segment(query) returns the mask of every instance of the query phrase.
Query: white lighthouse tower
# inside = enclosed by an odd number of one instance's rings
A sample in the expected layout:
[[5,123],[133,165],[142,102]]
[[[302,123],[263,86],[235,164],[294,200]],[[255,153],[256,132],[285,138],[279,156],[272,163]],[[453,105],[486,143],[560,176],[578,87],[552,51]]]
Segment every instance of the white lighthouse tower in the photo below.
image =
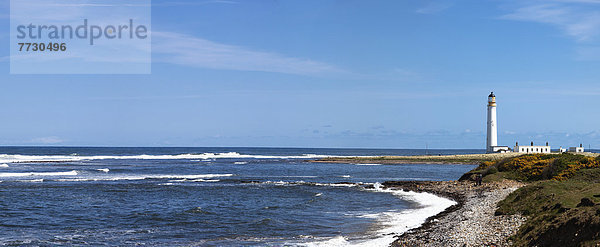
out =
[[496,103],[495,94],[492,92],[488,97],[487,114],[487,137],[486,152],[489,153],[497,152],[494,147],[497,147],[497,126]]

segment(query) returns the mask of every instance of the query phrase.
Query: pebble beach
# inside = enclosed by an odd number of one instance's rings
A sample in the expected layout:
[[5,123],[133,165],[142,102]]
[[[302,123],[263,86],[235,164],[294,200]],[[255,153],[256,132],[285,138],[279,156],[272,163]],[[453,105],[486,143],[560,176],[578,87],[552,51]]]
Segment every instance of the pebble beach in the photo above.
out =
[[421,227],[411,230],[401,235],[391,246],[510,246],[511,242],[508,238],[515,233],[521,225],[525,222],[526,218],[520,215],[498,216],[494,215],[497,203],[524,184],[518,182],[505,180],[500,182],[485,183],[479,186],[470,181],[417,181],[387,182],[383,185],[388,188],[431,193],[454,200],[458,203],[437,215],[429,218]]

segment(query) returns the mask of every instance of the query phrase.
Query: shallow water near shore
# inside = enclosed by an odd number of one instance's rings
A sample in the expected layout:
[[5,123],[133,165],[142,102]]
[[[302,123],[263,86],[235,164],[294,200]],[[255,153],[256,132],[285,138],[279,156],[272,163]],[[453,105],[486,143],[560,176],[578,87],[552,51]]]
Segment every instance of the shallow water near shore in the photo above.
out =
[[241,148],[75,148],[1,147],[0,155],[0,243],[11,245],[52,245],[56,244],[123,245],[143,244],[154,245],[293,245],[308,245],[389,244],[390,235],[416,226],[430,214],[452,203],[431,195],[397,191],[387,191],[378,187],[381,182],[395,180],[452,180],[475,167],[471,165],[420,165],[414,164],[370,165],[312,163],[305,160],[330,156],[404,155],[481,153],[483,150],[405,150],[337,149]]

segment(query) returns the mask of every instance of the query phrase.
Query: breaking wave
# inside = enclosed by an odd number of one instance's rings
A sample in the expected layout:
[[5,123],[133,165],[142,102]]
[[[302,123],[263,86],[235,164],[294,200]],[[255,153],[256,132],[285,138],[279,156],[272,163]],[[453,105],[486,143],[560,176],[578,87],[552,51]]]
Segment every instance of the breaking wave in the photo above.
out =
[[366,183],[350,183],[346,182],[334,183],[319,183],[315,182],[295,181],[266,181],[262,182],[256,181],[244,181],[241,183],[254,184],[266,184],[284,186],[305,185],[319,186],[340,187],[348,187],[367,186],[371,185],[372,187],[372,184]]
[[227,159],[239,158],[248,159],[312,159],[332,157],[343,157],[340,156],[309,154],[285,156],[261,155],[254,155],[242,154],[235,152],[229,152],[225,153],[213,153],[191,154],[163,155],[132,155],[114,156],[102,155],[92,156],[70,155],[31,155],[9,154],[0,154],[0,163],[38,162],[63,162],[76,161],[91,160],[114,159],[128,159],[151,160],[168,160],[183,159],[196,160]]
[[78,175],[78,171],[72,170],[74,171],[62,172],[29,172],[9,173],[0,173],[0,177],[18,177],[39,176],[73,176]]
[[372,214],[366,214],[358,217],[374,218],[381,227],[381,229],[375,232],[367,239],[350,239],[344,236],[339,236],[307,243],[298,243],[299,246],[388,246],[396,239],[395,236],[420,226],[430,217],[439,214],[449,207],[456,204],[454,201],[424,192],[417,192],[387,189],[382,188],[379,183],[375,183],[372,190],[378,192],[391,193],[399,198],[417,203],[420,207],[401,211],[394,211]]
[[208,182],[215,182],[219,180],[209,180],[210,178],[227,177],[233,176],[233,174],[199,174],[197,175],[139,175],[125,176],[103,177],[97,177],[77,178],[73,178],[55,179],[52,181],[71,182],[94,181],[110,181],[133,180],[159,179],[179,179],[178,181]]

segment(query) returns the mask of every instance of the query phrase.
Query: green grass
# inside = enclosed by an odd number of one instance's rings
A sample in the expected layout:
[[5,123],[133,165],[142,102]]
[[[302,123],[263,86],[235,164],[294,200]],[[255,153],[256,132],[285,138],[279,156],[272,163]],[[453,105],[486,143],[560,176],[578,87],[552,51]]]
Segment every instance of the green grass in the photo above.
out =
[[518,181],[523,181],[523,177],[518,176],[518,174],[513,172],[496,172],[498,173],[490,174],[484,176],[482,181],[485,183],[494,182],[500,182],[505,179],[513,180]]
[[481,162],[480,166],[462,176],[460,180],[471,180],[478,174],[482,174],[484,183],[501,181],[507,179],[525,182],[527,185],[515,191],[498,204],[497,215],[521,214],[527,217],[527,221],[521,226],[516,234],[511,237],[515,246],[595,246],[600,243],[600,158],[595,158],[572,154],[535,154],[503,159],[493,162],[487,161]]
[[[501,215],[519,213],[528,217],[527,221],[512,238],[516,246],[581,246],[583,242],[590,244],[600,243],[600,168],[584,169],[577,171],[573,177],[565,181],[545,180],[534,182],[513,192],[505,199],[499,203],[496,214]],[[597,204],[592,206],[578,206],[584,197]],[[498,173],[485,178],[492,181],[504,177],[508,174]]]

